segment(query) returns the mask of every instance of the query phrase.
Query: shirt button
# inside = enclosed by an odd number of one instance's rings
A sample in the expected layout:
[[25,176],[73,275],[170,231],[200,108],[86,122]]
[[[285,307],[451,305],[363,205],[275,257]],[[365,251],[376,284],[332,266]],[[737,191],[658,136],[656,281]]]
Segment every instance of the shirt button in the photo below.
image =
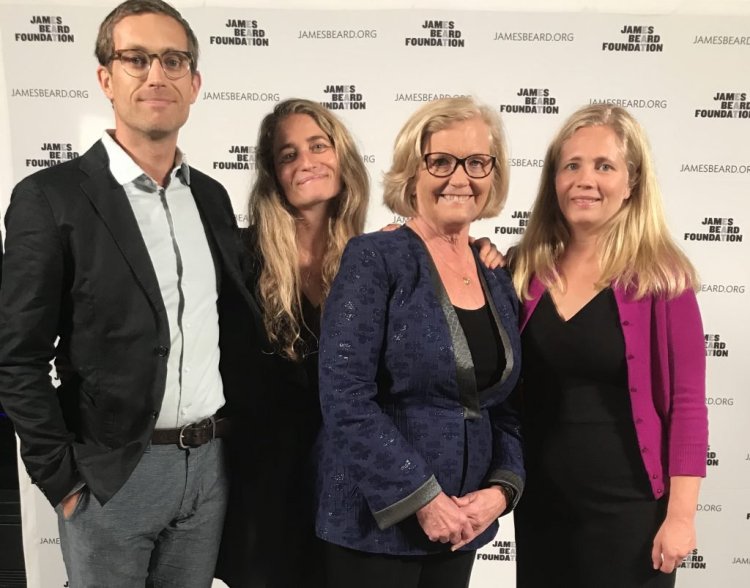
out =
[[168,347],[164,346],[160,346],[157,348],[157,352],[160,357],[165,357],[168,355],[169,351]]

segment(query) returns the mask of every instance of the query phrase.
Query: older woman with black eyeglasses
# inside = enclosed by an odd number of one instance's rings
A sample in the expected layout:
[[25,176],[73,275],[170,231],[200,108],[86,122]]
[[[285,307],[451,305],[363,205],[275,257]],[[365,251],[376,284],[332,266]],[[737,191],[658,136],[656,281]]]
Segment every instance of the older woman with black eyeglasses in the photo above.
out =
[[506,272],[484,268],[469,241],[471,221],[496,215],[504,204],[508,188],[508,161],[500,121],[490,109],[469,98],[452,98],[426,104],[409,119],[397,137],[393,162],[385,181],[385,202],[393,212],[412,219],[397,231],[375,233],[352,239],[346,248],[323,315],[320,349],[320,397],[324,423],[319,475],[317,533],[324,540],[329,587],[451,588],[468,586],[475,550],[492,539],[497,530],[497,518],[513,508],[523,489],[524,477],[517,415],[507,402],[519,376],[520,360],[516,297]]

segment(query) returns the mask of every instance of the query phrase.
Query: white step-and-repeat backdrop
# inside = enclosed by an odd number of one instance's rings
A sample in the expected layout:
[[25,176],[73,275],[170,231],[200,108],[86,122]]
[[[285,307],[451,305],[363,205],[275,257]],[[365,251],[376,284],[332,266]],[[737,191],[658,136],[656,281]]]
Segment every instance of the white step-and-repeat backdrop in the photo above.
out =
[[[740,366],[750,358],[750,115],[750,7],[748,2],[672,2],[635,4],[641,14],[622,14],[616,2],[411,2],[414,8],[394,10],[399,4],[369,1],[353,11],[341,0],[296,7],[274,7],[271,1],[175,2],[196,30],[202,49],[200,63],[204,84],[180,143],[192,164],[222,181],[231,194],[239,222],[246,222],[246,197],[253,178],[257,124],[279,99],[297,96],[322,101],[345,121],[358,141],[371,177],[372,199],[367,227],[372,230],[397,219],[381,203],[381,178],[389,163],[393,138],[407,116],[423,102],[446,95],[472,94],[496,108],[505,121],[512,153],[511,192],[502,215],[476,223],[472,234],[490,236],[503,251],[523,233],[548,141],[564,118],[580,105],[607,100],[629,108],[649,132],[672,231],[700,271],[703,283],[699,299],[704,317],[711,435],[707,472],[697,513],[699,548],[681,565],[679,585],[686,588],[750,586],[750,371]],[[34,171],[69,159],[85,151],[112,122],[110,107],[97,86],[93,50],[98,24],[116,2],[1,2],[0,13],[0,212],[5,210],[12,185]],[[46,588],[66,586],[53,511],[22,472],[24,535],[29,587]],[[505,519],[497,539],[478,553],[472,588],[513,585],[515,551],[511,519]]]

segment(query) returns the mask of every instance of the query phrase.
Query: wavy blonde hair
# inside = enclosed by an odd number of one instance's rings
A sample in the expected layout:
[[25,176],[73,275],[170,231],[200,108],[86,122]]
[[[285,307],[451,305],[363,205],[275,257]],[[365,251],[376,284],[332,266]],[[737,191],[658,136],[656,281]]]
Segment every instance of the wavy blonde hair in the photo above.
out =
[[565,287],[556,266],[570,239],[570,231],[558,205],[555,182],[562,146],[578,129],[604,124],[614,131],[627,164],[630,196],[614,216],[608,221],[600,238],[599,251],[601,273],[597,288],[603,288],[613,284],[627,290],[637,299],[651,295],[674,297],[689,288],[698,288],[698,279],[694,267],[672,239],[667,226],[648,142],[642,127],[625,109],[609,104],[597,104],[581,108],[571,115],[554,138],[546,153],[538,192],[524,236],[512,255],[513,282],[521,299],[529,299],[529,285],[534,274],[547,286]]
[[302,323],[301,280],[296,232],[296,218],[294,209],[289,205],[276,177],[274,163],[274,142],[278,126],[288,115],[299,114],[310,116],[331,141],[337,157],[342,188],[330,209],[326,250],[322,262],[322,282],[323,300],[327,295],[338,268],[344,248],[350,238],[363,232],[369,194],[369,179],[361,155],[347,129],[329,110],[315,102],[302,99],[288,99],[277,104],[261,123],[256,150],[256,179],[251,191],[249,205],[249,220],[254,227],[260,255],[260,273],[257,286],[257,292],[263,311],[263,319],[268,339],[275,351],[290,359],[299,360],[303,354],[301,334]]
[[425,145],[432,134],[454,124],[479,117],[489,127],[491,155],[495,156],[496,163],[492,173],[492,181],[489,193],[483,209],[477,218],[486,218],[496,216],[501,210],[507,198],[509,183],[509,170],[508,151],[500,118],[492,109],[478,102],[472,96],[440,99],[427,103],[415,112],[406,122],[396,138],[391,168],[384,176],[384,203],[395,213],[405,217],[417,216],[415,197],[416,178],[423,161]]

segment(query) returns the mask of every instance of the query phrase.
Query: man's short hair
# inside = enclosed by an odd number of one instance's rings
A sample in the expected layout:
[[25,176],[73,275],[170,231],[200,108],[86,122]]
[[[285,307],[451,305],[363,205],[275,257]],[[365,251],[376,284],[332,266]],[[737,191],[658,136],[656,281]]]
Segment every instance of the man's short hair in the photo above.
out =
[[199,53],[198,40],[190,25],[174,7],[162,0],[127,0],[117,6],[101,23],[96,41],[95,54],[100,64],[106,67],[110,62],[114,52],[113,31],[115,26],[125,17],[142,14],[162,14],[176,20],[183,28],[186,34],[188,43],[188,50],[192,56],[192,71],[196,72]]

